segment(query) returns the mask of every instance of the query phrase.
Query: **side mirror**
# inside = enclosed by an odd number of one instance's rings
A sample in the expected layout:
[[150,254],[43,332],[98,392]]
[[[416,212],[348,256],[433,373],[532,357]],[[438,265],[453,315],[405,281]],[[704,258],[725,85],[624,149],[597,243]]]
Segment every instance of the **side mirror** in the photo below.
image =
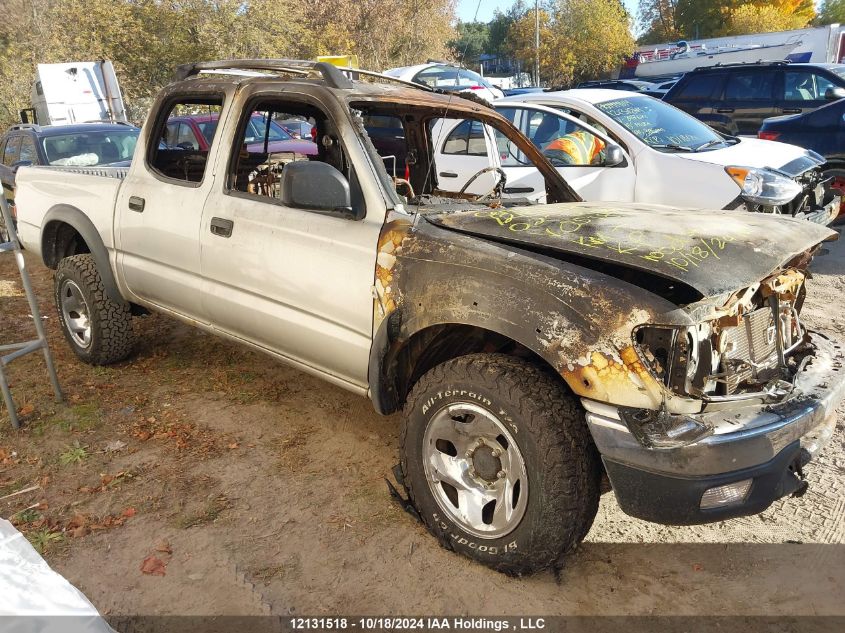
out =
[[841,87],[833,87],[827,89],[825,93],[825,100],[836,100],[841,98],[845,98],[845,88]]
[[296,161],[287,164],[284,168],[280,180],[280,201],[288,206],[326,212],[340,215],[349,219],[360,219],[353,213],[349,183],[340,171],[326,163],[314,161]]
[[22,160],[15,162],[11,165],[11,169],[14,174],[20,167],[27,167],[33,165],[33,161],[29,160]]
[[608,167],[614,167],[620,165],[625,162],[625,156],[622,148],[618,145],[610,143],[607,146],[605,150],[605,158],[603,166]]

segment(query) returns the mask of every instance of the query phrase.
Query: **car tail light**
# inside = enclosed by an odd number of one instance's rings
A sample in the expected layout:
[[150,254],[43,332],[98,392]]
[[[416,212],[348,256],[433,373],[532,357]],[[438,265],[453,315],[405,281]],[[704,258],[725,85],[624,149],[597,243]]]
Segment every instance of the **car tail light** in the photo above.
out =
[[830,184],[830,188],[836,190],[841,197],[839,214],[838,212],[837,217],[838,218],[845,216],[845,177],[838,176],[834,176]]
[[406,181],[410,181],[410,171],[409,166],[406,162],[405,169],[404,178]]
[[758,138],[765,140],[769,140],[774,141],[780,136],[779,132],[768,131],[760,130],[758,133]]

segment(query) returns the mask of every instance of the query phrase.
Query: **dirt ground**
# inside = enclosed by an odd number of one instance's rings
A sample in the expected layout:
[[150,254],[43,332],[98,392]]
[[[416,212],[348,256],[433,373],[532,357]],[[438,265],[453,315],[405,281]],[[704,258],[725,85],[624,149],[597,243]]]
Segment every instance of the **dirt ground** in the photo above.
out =
[[[587,615],[594,614],[845,615],[845,439],[842,408],[837,432],[819,460],[808,467],[809,491],[803,498],[781,500],[762,515],[704,526],[682,528],[653,525],[624,516],[611,494],[604,495],[593,530],[556,579],[552,572],[521,579],[508,578],[440,548],[419,524],[390,500],[384,481],[398,459],[398,417],[377,417],[367,400],[159,315],[137,319],[138,351],[129,361],[109,368],[93,368],[77,362],[59,333],[52,298],[52,274],[29,258],[67,403],[53,403],[42,360],[32,355],[8,368],[26,425],[14,432],[0,409],[0,497],[36,485],[34,491],[0,500],[0,517],[9,518],[42,550],[50,564],[84,592],[103,614],[298,614]],[[814,262],[804,319],[816,328],[845,339],[845,240]],[[11,256],[0,258],[0,343],[31,337],[32,325]]]

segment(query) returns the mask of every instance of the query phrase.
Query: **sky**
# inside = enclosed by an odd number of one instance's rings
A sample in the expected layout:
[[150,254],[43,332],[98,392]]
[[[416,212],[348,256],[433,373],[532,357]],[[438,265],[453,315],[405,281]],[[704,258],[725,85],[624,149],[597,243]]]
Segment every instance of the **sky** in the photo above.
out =
[[[496,9],[504,12],[514,4],[517,0],[480,0],[480,7],[479,0],[458,0],[458,16],[461,21],[472,21],[478,6],[477,21],[487,22],[491,20]],[[629,13],[635,16],[638,0],[624,0],[624,3]],[[526,4],[533,4],[532,0],[526,0]]]

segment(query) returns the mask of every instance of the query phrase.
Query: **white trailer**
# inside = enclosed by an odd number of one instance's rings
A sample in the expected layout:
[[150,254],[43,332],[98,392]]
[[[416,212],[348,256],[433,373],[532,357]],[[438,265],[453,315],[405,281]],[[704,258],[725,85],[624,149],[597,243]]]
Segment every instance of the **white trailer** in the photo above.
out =
[[38,64],[32,92],[32,105],[35,112],[36,122],[40,125],[58,125],[97,121],[127,122],[127,118],[121,92],[112,62],[107,60],[63,63],[55,64]]
[[[793,62],[845,63],[845,26],[838,24],[784,31],[692,40],[640,46],[635,52],[630,61],[622,67],[619,77],[628,77],[673,74],[675,70],[673,62],[682,57],[697,55],[694,66],[707,66],[722,62],[739,61],[729,58],[739,55],[744,55],[749,58],[742,61],[757,61],[756,54],[761,60],[786,59]],[[789,45],[788,54],[782,55],[782,45]],[[660,70],[660,66],[666,66],[666,73]],[[637,63],[638,59],[647,63]]]

